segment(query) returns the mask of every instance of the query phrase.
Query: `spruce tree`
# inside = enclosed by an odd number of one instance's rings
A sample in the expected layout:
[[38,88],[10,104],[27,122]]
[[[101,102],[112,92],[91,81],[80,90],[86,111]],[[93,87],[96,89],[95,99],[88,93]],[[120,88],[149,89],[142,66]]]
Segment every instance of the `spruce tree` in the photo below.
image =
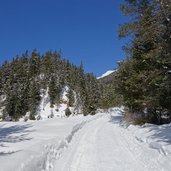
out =
[[39,83],[34,80],[33,79],[30,83],[29,90],[29,95],[28,93],[29,98],[28,103],[29,107],[28,109],[30,112],[31,118],[35,115],[38,109],[38,105],[39,105],[41,99],[40,94],[40,88]]
[[69,89],[67,95],[69,101],[68,104],[69,107],[73,107],[74,103],[75,103],[75,99],[73,90],[70,88]]
[[[132,40],[129,46],[125,47],[127,54],[128,59],[120,63],[120,67],[118,77],[118,89],[123,96],[124,100],[126,106],[128,106],[132,113],[141,113],[147,116],[147,121],[161,124],[161,114],[167,113],[169,114],[171,101],[170,80],[171,80],[169,72],[171,68],[170,37],[171,33],[170,26],[170,20],[167,19],[170,15],[170,11],[169,11],[171,4],[161,6],[161,1],[151,0],[141,0],[135,1],[129,0],[125,0],[125,3],[121,7],[125,15],[131,16],[131,20],[127,23],[121,26],[120,31],[120,37],[132,36]],[[163,11],[166,6],[166,12]]]
[[55,82],[55,79],[52,75],[49,85],[49,89],[48,93],[50,97],[51,108],[52,107],[54,107],[54,105],[56,102],[59,103],[61,93],[62,89],[61,89],[60,85]]

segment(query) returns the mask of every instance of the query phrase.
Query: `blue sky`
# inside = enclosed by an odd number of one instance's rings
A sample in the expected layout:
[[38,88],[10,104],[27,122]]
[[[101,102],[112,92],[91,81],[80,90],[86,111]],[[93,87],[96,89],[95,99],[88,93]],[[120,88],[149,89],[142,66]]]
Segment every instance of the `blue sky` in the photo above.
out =
[[118,25],[126,21],[126,19],[122,14],[119,8],[119,4],[124,0],[1,0],[0,5],[0,64],[5,60],[10,60],[18,54],[21,54],[27,50],[31,51],[36,48],[41,54],[49,50],[57,50],[62,49],[63,57],[70,60],[73,64],[79,65],[82,60],[86,72],[93,72],[97,77],[106,71],[114,68],[117,66],[116,61],[123,59],[124,55],[122,48],[124,41],[118,39]]

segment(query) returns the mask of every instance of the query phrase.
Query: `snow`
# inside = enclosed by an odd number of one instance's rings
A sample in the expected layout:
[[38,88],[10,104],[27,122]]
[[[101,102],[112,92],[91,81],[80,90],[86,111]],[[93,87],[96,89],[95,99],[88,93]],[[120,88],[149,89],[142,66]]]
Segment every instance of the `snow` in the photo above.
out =
[[46,119],[39,121],[17,122],[0,122],[0,152],[1,170],[6,171],[58,171],[111,171],[115,170],[120,171],[168,171],[171,167],[171,124],[158,126],[150,124],[148,124],[141,126],[134,126],[132,125],[128,126],[123,123],[122,110],[119,108],[115,108],[106,113],[102,113],[92,116],[85,116],[81,115],[67,118],[60,118]]
[[[65,86],[62,91],[61,96],[61,101],[63,102],[57,105],[54,105],[54,107],[51,107],[50,102],[50,98],[48,94],[48,88],[44,93],[44,90],[42,90],[41,97],[42,99],[40,105],[39,104],[37,115],[40,115],[42,119],[45,119],[51,117],[51,116],[56,117],[65,117],[65,111],[67,107],[68,98],[67,97],[67,93],[69,89],[68,86]],[[72,111],[73,111],[72,107],[71,110]]]
[[69,87],[67,86],[65,86],[62,91],[61,99],[67,102],[68,102],[67,94],[69,89]]
[[114,70],[110,70],[108,71],[99,77],[96,78],[99,79],[100,79],[105,77],[113,73],[114,72],[116,71]]

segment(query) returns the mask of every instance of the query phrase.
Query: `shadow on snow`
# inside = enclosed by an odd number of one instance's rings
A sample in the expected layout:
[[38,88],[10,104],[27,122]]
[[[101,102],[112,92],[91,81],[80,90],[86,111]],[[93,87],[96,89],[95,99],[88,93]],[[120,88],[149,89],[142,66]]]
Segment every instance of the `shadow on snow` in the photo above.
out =
[[171,124],[164,124],[166,125],[155,126],[157,125],[153,126],[152,124],[152,128],[151,126],[149,131],[154,131],[153,135],[152,133],[152,138],[156,139],[156,141],[160,142],[164,142],[168,144],[168,145],[171,144]]
[[119,123],[120,124],[123,120],[123,116],[121,115],[113,116],[111,115],[109,122],[114,123],[114,124]]
[[[29,130],[27,129],[33,126],[29,124],[25,125],[18,125],[7,127],[2,127],[5,125],[1,125],[0,128],[0,146],[3,150],[3,147],[9,147],[4,143],[15,143],[25,141],[27,141],[33,139],[28,137],[29,132],[35,131],[33,130]],[[17,152],[19,151],[13,151],[5,152],[1,150],[0,152],[0,156],[3,156],[12,154]]]
[[6,152],[0,152],[0,156],[5,156],[16,153],[22,150],[17,150],[19,151]]

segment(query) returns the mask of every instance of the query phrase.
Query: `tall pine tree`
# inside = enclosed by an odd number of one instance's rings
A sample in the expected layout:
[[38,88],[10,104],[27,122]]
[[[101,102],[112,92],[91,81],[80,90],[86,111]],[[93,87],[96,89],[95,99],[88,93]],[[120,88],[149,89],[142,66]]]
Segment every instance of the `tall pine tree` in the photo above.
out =
[[131,36],[132,39],[129,46],[125,47],[127,54],[128,59],[120,63],[120,67],[118,77],[118,89],[123,96],[124,100],[126,106],[128,106],[132,113],[142,113],[146,117],[148,122],[161,123],[161,114],[170,114],[171,95],[170,82],[171,78],[169,73],[171,68],[170,38],[171,32],[169,15],[170,17],[170,11],[171,3],[167,3],[167,1],[145,0],[138,0],[134,1],[130,0],[125,0],[125,4],[122,5],[121,8],[125,15],[130,16],[131,20],[127,23],[121,26],[120,31],[120,37]]

